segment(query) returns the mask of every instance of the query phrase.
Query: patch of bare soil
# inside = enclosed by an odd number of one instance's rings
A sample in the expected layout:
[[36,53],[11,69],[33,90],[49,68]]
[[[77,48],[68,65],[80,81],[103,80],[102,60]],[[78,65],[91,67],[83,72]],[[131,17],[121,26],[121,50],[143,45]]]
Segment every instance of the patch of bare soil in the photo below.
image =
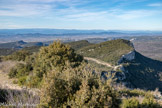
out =
[[0,84],[2,88],[6,88],[19,90],[22,88],[16,84],[13,83],[13,80],[15,79],[10,79],[8,75],[9,72],[12,67],[13,69],[14,65],[15,67],[17,63],[18,63],[20,62],[10,61],[3,61],[5,62],[0,62]]

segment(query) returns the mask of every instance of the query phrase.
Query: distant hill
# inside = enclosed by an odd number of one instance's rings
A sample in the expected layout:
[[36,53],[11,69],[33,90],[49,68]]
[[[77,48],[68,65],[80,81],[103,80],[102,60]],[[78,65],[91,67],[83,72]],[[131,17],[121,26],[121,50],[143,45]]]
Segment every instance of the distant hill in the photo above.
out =
[[78,50],[81,48],[91,45],[92,45],[94,44],[90,43],[86,40],[80,40],[82,41],[77,41],[65,43],[66,44],[70,45],[73,49]]
[[0,44],[0,48],[4,48],[15,49],[20,49],[25,47],[38,46],[43,46],[45,45],[41,42],[28,42],[28,43],[21,40],[19,41],[6,43],[2,43]]
[[87,34],[85,33],[90,34],[100,33],[113,34],[124,34],[122,33],[129,34],[133,34],[131,33],[136,34],[162,34],[162,31],[138,31],[140,30],[135,31],[131,31],[115,30],[85,30],[69,29],[49,29],[41,28],[43,29],[35,28],[33,29],[0,29],[0,34]]
[[[9,55],[18,50],[26,50],[32,53],[32,52],[36,52],[39,51],[40,47],[44,46],[48,46],[49,44],[53,43],[53,41],[43,42],[25,42],[21,40],[22,41],[12,42],[0,44],[0,56],[2,56]],[[75,49],[77,51],[79,49],[86,46],[92,45],[92,43],[90,43],[86,40],[81,40],[81,41],[65,42],[62,43],[70,45],[73,49]]]
[[71,34],[86,33],[99,33],[108,32],[113,33],[114,31],[99,30],[82,30],[68,29],[0,29],[0,34],[37,34],[35,33],[44,34]]
[[17,49],[22,48],[23,45],[28,44],[26,42],[22,41],[18,41],[16,42],[4,43],[0,44],[0,48],[12,48],[12,49],[16,48]]
[[133,48],[131,43],[129,42],[131,41],[120,39],[116,39],[118,40],[114,40],[103,42],[98,44],[94,44],[86,47],[84,47],[78,50],[77,53],[78,53],[86,57],[90,57],[99,59],[106,62],[113,64],[113,65],[118,64],[119,59],[125,54],[130,52],[131,51],[135,49]]
[[0,44],[0,56],[2,56],[9,55],[18,50],[22,50],[20,49],[26,50],[30,52],[34,52],[38,51],[41,46],[45,46],[47,45],[41,42],[25,42],[21,40],[21,41],[12,42],[6,43],[4,43]]
[[[102,76],[107,79],[111,78],[112,79],[116,79],[117,84],[118,83],[122,83],[128,87],[131,88],[138,88],[143,89],[154,90],[158,87],[161,92],[162,90],[162,62],[148,58],[142,55],[136,51],[135,50],[132,43],[130,41],[121,39],[116,39],[118,40],[113,40],[91,45],[81,48],[76,52],[80,54],[81,54],[85,57],[89,57],[95,59],[89,61],[90,64],[95,64],[91,61],[95,61],[99,60],[98,65],[95,63],[96,66],[94,67],[101,67],[101,65],[106,64],[105,62],[112,64],[112,68],[103,70],[104,67],[105,69],[105,66],[101,68],[101,76]],[[105,74],[106,74],[110,75],[106,78]],[[103,61],[102,63],[100,62]]]

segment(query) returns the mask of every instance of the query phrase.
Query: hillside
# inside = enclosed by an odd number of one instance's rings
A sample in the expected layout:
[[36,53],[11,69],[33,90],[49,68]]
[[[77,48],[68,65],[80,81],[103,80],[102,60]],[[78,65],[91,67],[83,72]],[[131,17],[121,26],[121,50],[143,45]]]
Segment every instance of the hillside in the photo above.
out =
[[4,48],[0,48],[0,56],[10,55],[11,54],[17,50],[15,49]]
[[[40,47],[45,46],[47,46],[53,42],[54,41],[44,42],[25,42],[21,40],[22,41],[20,41],[5,43],[0,44],[0,56],[2,56],[9,55],[18,50],[26,50],[32,53],[33,52],[38,52],[40,48]],[[70,45],[73,49],[77,50],[83,47],[90,45],[93,45],[86,40],[80,40],[82,41],[78,41],[68,42],[66,41],[62,43]]]
[[126,77],[125,81],[128,82],[129,82],[127,86],[131,85],[133,87],[142,89],[155,90],[157,88],[159,88],[160,91],[162,91],[162,62],[148,58],[144,56],[137,52],[135,52],[135,59],[130,62],[127,62],[127,66],[123,67],[125,68],[125,73]]
[[0,46],[0,56],[4,56],[9,55],[17,51],[23,49],[21,50],[26,50],[30,52],[34,52],[38,51],[41,46],[45,46],[47,45],[41,42],[25,42],[21,40],[21,41],[12,42],[6,43],[1,43]]
[[0,48],[4,48],[13,49],[20,49],[25,47],[38,46],[43,46],[45,45],[41,42],[25,42],[21,40],[19,41],[6,43],[2,43],[0,44]]
[[[88,60],[89,64],[93,66],[95,68],[97,67],[101,73],[101,77],[106,77],[106,73],[108,75],[106,79],[116,79],[116,82],[121,83],[125,85],[130,88],[137,88],[150,90],[154,90],[158,87],[161,92],[162,90],[162,62],[148,58],[142,55],[136,51],[135,50],[130,42],[130,41],[125,40],[121,39],[116,39],[118,40],[113,40],[104,42],[102,43],[90,45],[82,48],[77,51],[78,53],[83,55],[86,60]],[[103,68],[99,68],[102,66],[106,67],[109,69]],[[113,74],[114,76],[111,75]]]
[[121,39],[116,39],[118,40],[113,40],[104,42],[97,44],[92,45],[85,47],[81,48],[76,52],[86,57],[90,57],[99,59],[106,62],[111,63],[113,65],[118,64],[119,59],[123,56],[122,55],[126,54],[134,50],[133,46],[132,45],[129,41]]
[[11,49],[16,48],[18,48],[16,49],[22,48],[23,45],[28,44],[26,42],[22,41],[16,41],[18,42],[14,42],[4,43],[0,44],[0,48],[13,48]]
[[91,45],[92,45],[94,44],[90,43],[86,40],[80,40],[82,41],[77,41],[65,43],[69,45],[73,48],[73,49],[78,50],[81,48]]

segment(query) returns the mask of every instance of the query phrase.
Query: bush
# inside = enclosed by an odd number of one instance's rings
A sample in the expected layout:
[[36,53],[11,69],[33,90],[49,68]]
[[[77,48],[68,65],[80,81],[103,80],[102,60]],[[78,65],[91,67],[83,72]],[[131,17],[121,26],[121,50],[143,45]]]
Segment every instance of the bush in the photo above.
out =
[[32,68],[31,64],[19,64],[17,67],[17,76],[18,78],[21,77],[29,75],[29,72],[33,70],[33,66]]
[[21,50],[17,51],[12,54],[5,57],[3,58],[6,60],[12,60],[21,61],[25,61],[26,57],[30,56],[31,54],[31,53],[25,50]]
[[30,87],[30,88],[34,87],[38,87],[42,86],[42,79],[37,76],[28,76],[27,79],[26,86]]
[[155,100],[153,97],[148,97],[146,96],[143,101],[141,107],[144,108],[160,108],[160,106]]
[[138,100],[134,97],[129,99],[124,99],[122,103],[122,108],[139,108],[140,105]]
[[45,107],[70,107],[74,108],[81,107],[105,107],[118,108],[120,103],[118,98],[118,93],[114,90],[106,83],[101,82],[99,77],[95,75],[92,75],[92,70],[85,66],[81,66],[79,67],[74,69],[74,68],[67,67],[67,68],[61,71],[57,70],[50,72],[52,73],[47,73],[47,76],[44,76],[43,81],[44,81],[43,84],[41,91],[41,105]]
[[[109,86],[109,85],[104,84],[100,83],[98,88],[93,87],[93,89],[90,89],[90,86],[88,84],[88,80],[83,80],[82,83],[81,87],[80,85],[80,90],[77,91],[75,95],[74,93],[74,99],[70,101],[67,105],[71,106],[73,108],[73,107],[75,108],[80,107],[84,107],[91,108],[89,107],[96,108],[101,108],[105,107],[112,108],[118,108],[120,103],[119,99],[118,98],[118,93],[110,87]],[[100,82],[98,79],[98,83]]]
[[17,67],[12,68],[9,73],[9,77],[12,78],[16,77],[17,78],[24,76],[25,76],[29,75],[29,72],[32,71],[33,68],[32,68],[31,64],[24,64],[20,63],[15,66]]
[[26,82],[27,78],[27,77],[32,70],[33,69],[32,65],[27,63],[28,64],[24,64],[20,63],[15,66],[17,67],[11,68],[11,69],[8,75],[9,75],[9,78],[18,78],[18,80],[14,82],[16,83],[16,82],[20,85],[27,85],[27,80]]
[[68,84],[65,80],[61,79],[59,79],[56,75],[55,77],[55,72],[50,73],[52,74],[48,74],[46,78],[44,78],[44,82],[42,90],[41,98],[41,102],[42,106],[51,107],[60,107],[63,103],[67,101],[68,93],[68,89],[67,91],[68,87],[67,88]]
[[17,72],[18,73],[16,68],[11,68],[11,69],[8,75],[9,75],[9,78],[13,78],[17,76]]
[[[62,43],[58,42],[54,42],[54,43],[46,47],[42,47],[39,52],[36,58],[35,59],[33,66],[34,69],[33,72],[35,76],[42,80],[44,74],[48,74],[46,73],[49,72],[54,69],[58,67],[60,70],[60,71],[65,68],[68,62],[69,62],[71,66],[72,67],[74,68],[80,65],[83,59],[83,57],[79,55],[76,54],[72,48],[71,49],[69,45],[60,44]],[[40,82],[35,82],[38,83]],[[38,84],[33,84],[36,85]]]
[[27,76],[22,76],[24,77],[20,77],[18,80],[18,84],[21,85],[25,85],[26,83]]
[[149,92],[151,91],[146,91],[138,89],[128,90],[130,89],[123,89],[119,91],[122,95],[131,96],[129,97],[136,96],[144,96],[142,97],[147,96],[149,97],[154,96]]
[[136,98],[134,97],[128,99],[124,99],[121,105],[122,108],[161,108],[160,104],[158,104],[154,98],[152,97],[154,96],[152,96],[148,95],[150,96],[145,96],[143,100],[143,102],[142,100],[139,104],[139,100],[138,100],[136,96]]

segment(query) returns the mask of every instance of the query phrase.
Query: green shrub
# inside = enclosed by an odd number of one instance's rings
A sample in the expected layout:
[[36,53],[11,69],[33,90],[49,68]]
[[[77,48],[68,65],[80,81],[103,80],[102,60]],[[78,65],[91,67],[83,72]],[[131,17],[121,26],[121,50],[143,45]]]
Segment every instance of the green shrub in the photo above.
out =
[[130,89],[123,89],[119,91],[122,95],[131,96],[129,97],[136,96],[148,96],[149,97],[153,95],[149,92],[151,91],[146,91],[138,89],[128,90]]
[[83,67],[79,67],[76,69],[67,67],[67,68],[61,71],[57,70],[47,73],[47,76],[44,77],[43,82],[44,80],[41,92],[41,105],[48,107],[68,107],[68,106],[73,108],[82,107],[103,107],[118,108],[120,103],[118,97],[119,99],[118,93],[114,90],[106,83],[101,82],[100,77],[97,76],[92,74],[92,70],[85,66]]
[[21,64],[17,66],[17,77],[21,77],[24,76],[29,75],[29,72],[33,70],[33,66],[32,68],[31,64]]
[[160,106],[155,100],[152,96],[148,96],[150,97],[146,96],[143,101],[141,107],[143,108],[161,108],[162,106],[160,107]]
[[11,68],[11,69],[8,75],[9,75],[10,78],[17,78],[17,81],[15,81],[16,84],[16,82],[20,85],[27,85],[27,80],[26,82],[27,78],[27,77],[32,70],[33,69],[32,65],[27,63],[28,64],[24,64],[20,63],[15,66],[17,67]]
[[18,84],[21,85],[25,85],[26,83],[27,76],[22,76],[24,77],[20,77],[18,80]]
[[121,105],[122,108],[161,108],[162,106],[159,105],[161,104],[158,104],[154,98],[152,97],[154,96],[149,95],[147,96],[145,96],[143,100],[139,103],[139,99],[138,101],[137,96],[136,98],[134,97],[128,99],[124,99]]
[[31,54],[31,53],[25,50],[21,50],[17,51],[12,54],[5,57],[3,58],[6,60],[12,60],[21,61],[25,61],[26,57],[30,56]]
[[11,69],[9,73],[9,77],[12,78],[17,77],[18,78],[24,76],[29,75],[29,72],[32,71],[33,68],[32,68],[31,64],[24,64],[20,63],[15,66],[17,67],[11,68]]
[[[44,74],[48,74],[46,73],[49,72],[54,69],[58,67],[60,70],[61,71],[65,66],[66,68],[67,63],[69,62],[72,68],[76,67],[80,65],[83,59],[83,57],[79,55],[76,54],[72,48],[71,49],[69,45],[60,44],[62,43],[59,42],[54,42],[54,43],[46,47],[41,47],[41,48],[36,58],[35,59],[33,66],[33,71],[34,75],[38,77],[38,78],[42,80]],[[35,82],[38,83],[40,82]],[[38,84],[33,84],[36,85]]]
[[43,80],[45,80],[43,85],[41,97],[41,104],[44,106],[59,107],[65,102],[67,101],[68,93],[68,84],[65,80],[61,79],[60,80],[57,76],[56,77],[54,72],[53,71],[50,75],[49,73],[48,76]]
[[39,87],[43,85],[41,85],[42,83],[42,79],[37,76],[28,76],[27,80],[26,85],[27,86],[31,88],[35,87]]
[[124,99],[121,106],[123,108],[139,108],[140,106],[139,101],[134,97],[129,99]]
[[9,78],[13,78],[17,76],[17,72],[18,73],[16,68],[11,68],[11,69],[8,75],[9,75]]

